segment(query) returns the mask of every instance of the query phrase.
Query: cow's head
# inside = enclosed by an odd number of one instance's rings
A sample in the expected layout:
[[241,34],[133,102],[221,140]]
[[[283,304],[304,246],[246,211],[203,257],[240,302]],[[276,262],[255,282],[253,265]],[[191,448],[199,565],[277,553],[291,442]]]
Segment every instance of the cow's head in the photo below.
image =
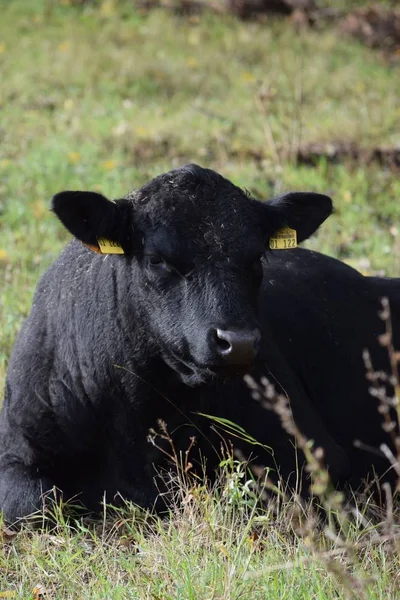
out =
[[157,177],[140,189],[123,199],[112,202],[98,193],[65,191],[53,198],[52,208],[67,229],[82,242],[98,250],[98,238],[105,238],[121,246],[125,254],[113,257],[112,261],[124,261],[124,268],[128,267],[135,283],[135,302],[145,314],[147,333],[156,344],[165,362],[174,369],[185,383],[193,385],[211,378],[246,371],[256,358],[260,335],[257,313],[257,299],[263,275],[262,259],[269,246],[269,238],[279,229],[286,226],[296,230],[298,243],[310,236],[331,213],[332,203],[327,196],[311,193],[289,193],[268,202],[257,201],[217,173],[194,165],[188,165]]

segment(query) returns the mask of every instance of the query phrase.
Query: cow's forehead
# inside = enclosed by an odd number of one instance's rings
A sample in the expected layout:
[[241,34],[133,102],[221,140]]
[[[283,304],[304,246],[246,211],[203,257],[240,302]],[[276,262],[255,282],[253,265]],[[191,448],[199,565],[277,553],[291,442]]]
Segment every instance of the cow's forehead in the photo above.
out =
[[245,195],[220,193],[211,198],[200,192],[194,196],[188,194],[181,190],[170,195],[155,194],[144,203],[134,204],[134,213],[146,218],[150,223],[157,224],[183,226],[190,229],[203,231],[215,229],[219,230],[230,229],[236,229],[245,225],[249,227],[254,226],[257,222],[259,215],[254,202],[250,201]]
[[147,247],[166,256],[174,257],[180,257],[185,260],[196,258],[200,259],[213,257],[245,258],[250,255],[252,257],[264,250],[264,243],[261,228],[257,226],[249,228],[241,225],[237,227],[227,226],[223,223],[210,222],[204,225],[199,221],[197,225],[187,226],[183,221],[178,223],[157,224],[152,227],[144,228],[144,242]]
[[201,171],[174,171],[158,177],[136,192],[128,196],[132,201],[134,213],[149,237],[157,243],[178,248],[182,251],[235,253],[252,249],[261,243],[261,231],[255,201],[233,184],[216,173],[196,167]]

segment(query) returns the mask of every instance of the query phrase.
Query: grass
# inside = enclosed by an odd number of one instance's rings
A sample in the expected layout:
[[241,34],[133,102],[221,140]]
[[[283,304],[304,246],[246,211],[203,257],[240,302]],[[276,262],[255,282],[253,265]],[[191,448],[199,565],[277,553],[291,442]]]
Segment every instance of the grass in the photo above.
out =
[[[116,198],[162,171],[192,160],[215,169],[263,199],[288,189],[309,189],[332,194],[337,212],[308,245],[372,273],[400,274],[400,182],[397,174],[380,166],[349,162],[334,165],[322,160],[314,167],[298,166],[295,159],[296,147],[309,142],[354,142],[365,148],[399,145],[398,64],[330,29],[295,31],[288,21],[246,22],[207,13],[186,20],[161,9],[147,13],[134,10],[131,2],[103,0],[76,7],[66,0],[0,0],[0,106],[2,110],[0,157],[0,391],[3,386],[12,343],[29,308],[35,283],[68,238],[48,209],[51,195],[64,189],[94,189]],[[192,598],[201,599],[272,598],[352,598],[346,582],[348,577],[359,597],[391,599],[400,594],[398,554],[393,541],[386,541],[380,530],[354,528],[344,542],[356,550],[357,561],[326,536],[309,542],[283,513],[267,512],[257,539],[251,532],[260,527],[254,515],[232,509],[228,502],[205,494],[164,521],[145,521],[131,509],[100,527],[77,524],[71,529],[60,520],[57,531],[41,534],[30,531],[0,541],[0,591],[14,590],[20,598],[31,598],[35,584],[44,584],[52,598]]]
[[[363,528],[354,524],[347,528],[346,535],[330,526],[318,531],[308,512],[291,503],[281,503],[279,510],[272,504],[260,514],[249,505],[242,486],[228,477],[220,495],[208,493],[200,485],[189,487],[181,481],[177,492],[184,505],[176,506],[168,518],[161,520],[139,512],[133,507],[127,507],[102,523],[78,522],[66,524],[61,514],[56,511],[58,523],[54,530],[38,533],[27,528],[16,535],[5,534],[0,553],[0,589],[14,591],[17,598],[32,598],[34,588],[40,585],[48,598],[126,599],[137,598],[197,600],[253,598],[259,600],[267,598],[310,599],[350,598],[395,600],[399,592],[399,563],[397,538],[385,532],[385,525]],[[238,501],[237,490],[242,494]]]

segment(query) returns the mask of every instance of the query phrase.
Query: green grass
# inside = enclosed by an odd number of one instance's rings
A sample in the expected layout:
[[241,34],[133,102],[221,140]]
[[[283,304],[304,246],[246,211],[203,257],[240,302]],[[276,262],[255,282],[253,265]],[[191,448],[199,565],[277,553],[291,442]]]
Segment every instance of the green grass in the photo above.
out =
[[[400,276],[400,183],[398,174],[377,165],[319,163],[316,167],[296,166],[295,151],[299,144],[314,142],[355,142],[364,148],[399,145],[398,64],[329,29],[295,32],[288,21],[246,22],[209,13],[187,20],[160,9],[147,13],[135,11],[131,2],[93,2],[79,8],[57,0],[0,0],[0,107],[3,115],[0,125],[0,391],[3,385],[12,343],[29,308],[35,283],[68,238],[48,209],[51,195],[64,189],[94,189],[116,198],[161,172],[191,160],[217,170],[258,197],[267,198],[286,189],[313,190],[332,194],[337,212],[307,245],[343,259],[367,271]],[[43,582],[55,598],[289,598],[343,598],[351,596],[301,538],[270,514],[265,524],[262,553],[246,542],[248,520],[225,511],[217,502],[205,517],[199,504],[191,522],[185,511],[162,523],[154,522],[150,529],[125,516],[118,527],[108,523],[105,532],[62,529],[55,534],[22,533],[13,540],[0,542],[0,589],[15,589],[21,598],[29,598],[34,584]],[[356,578],[372,577],[366,598],[395,598],[399,591],[396,557],[385,542],[372,545],[365,544]],[[344,566],[352,573],[351,559]]]
[[[242,484],[227,478],[219,496],[206,491],[198,485],[188,486],[181,482],[177,493],[183,503],[162,520],[139,512],[132,507],[128,507],[103,522],[73,522],[67,525],[57,509],[58,525],[52,530],[40,533],[26,528],[14,536],[8,531],[0,546],[0,590],[13,591],[18,598],[31,599],[34,587],[41,584],[50,598],[123,599],[127,598],[165,600],[253,599],[278,598],[302,600],[348,599],[395,600],[400,592],[398,577],[399,567],[398,544],[394,533],[387,534],[388,521],[380,526],[357,526],[348,522],[346,530],[330,525],[318,531],[309,513],[292,503],[281,503],[279,508],[272,504],[261,513],[246,505],[246,498]],[[236,493],[242,490],[239,502]]]

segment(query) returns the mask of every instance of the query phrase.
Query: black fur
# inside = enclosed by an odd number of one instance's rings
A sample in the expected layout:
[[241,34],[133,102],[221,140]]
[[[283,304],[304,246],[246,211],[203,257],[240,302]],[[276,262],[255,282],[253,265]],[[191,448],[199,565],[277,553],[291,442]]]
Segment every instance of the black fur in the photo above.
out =
[[[210,472],[216,466],[219,441],[200,412],[228,418],[242,426],[261,443],[272,446],[283,477],[290,480],[296,465],[292,441],[282,430],[275,415],[252,400],[241,376],[228,373],[215,351],[214,329],[262,330],[262,342],[252,374],[271,376],[290,397],[295,418],[304,433],[324,447],[334,483],[356,485],[374,468],[382,474],[389,465],[380,456],[353,448],[355,437],[377,448],[386,439],[374,399],[369,395],[361,355],[363,347],[370,347],[378,368],[387,368],[387,358],[375,339],[384,329],[377,315],[379,297],[387,293],[398,307],[398,283],[366,278],[336,260],[306,250],[268,251],[268,239],[281,225],[296,228],[300,241],[311,235],[332,211],[331,199],[317,194],[290,194],[267,203],[259,203],[213,171],[190,165],[160,176],[114,205],[98,193],[64,192],[54,197],[52,209],[75,237],[41,279],[36,291],[31,311],[16,342],[8,370],[5,401],[0,417],[0,507],[9,523],[41,507],[41,494],[55,486],[68,498],[77,497],[87,508],[97,510],[105,493],[108,502],[117,502],[117,494],[148,507],[155,501],[154,466],[162,467],[167,462],[162,452],[148,443],[147,434],[160,418],[166,422],[178,448],[186,449],[193,434],[198,438],[197,448],[207,459]],[[126,255],[98,255],[80,243],[95,245],[99,236],[121,243]],[[270,465],[274,462],[269,453],[235,440],[237,446],[259,464]]]

